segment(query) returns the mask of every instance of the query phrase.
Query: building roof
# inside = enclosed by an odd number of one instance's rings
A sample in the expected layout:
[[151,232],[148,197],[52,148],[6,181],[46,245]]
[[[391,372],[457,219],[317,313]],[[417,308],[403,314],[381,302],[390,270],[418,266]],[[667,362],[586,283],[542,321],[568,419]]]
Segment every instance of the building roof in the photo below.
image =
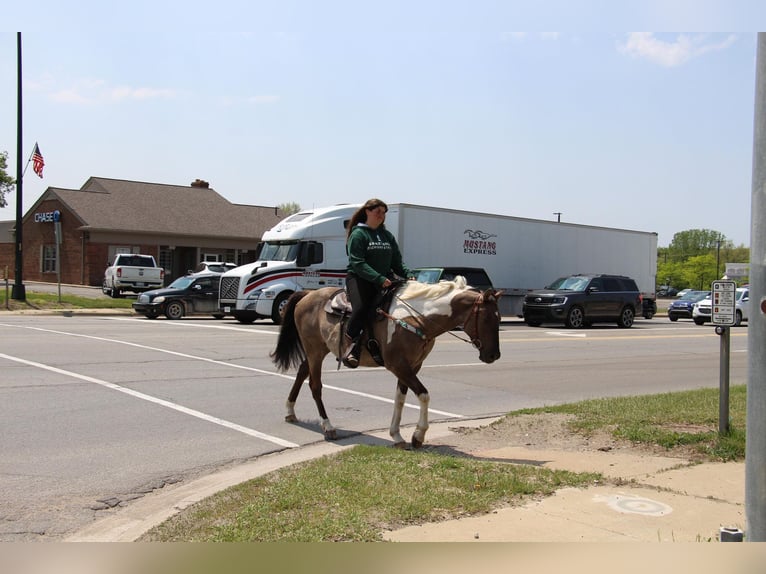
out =
[[79,190],[49,187],[37,201],[35,207],[44,200],[57,199],[67,206],[80,220],[83,228],[95,231],[114,231],[136,233],[153,233],[246,239],[260,238],[264,232],[278,223],[284,217],[276,207],[233,204],[220,195],[205,182],[198,180],[188,186],[171,185],[96,177],[90,177]]

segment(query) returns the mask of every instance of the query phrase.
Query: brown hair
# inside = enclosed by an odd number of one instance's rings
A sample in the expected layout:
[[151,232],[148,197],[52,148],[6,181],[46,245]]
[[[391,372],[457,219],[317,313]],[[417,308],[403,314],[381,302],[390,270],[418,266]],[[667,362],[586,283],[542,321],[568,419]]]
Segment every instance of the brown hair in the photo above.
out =
[[347,241],[354,227],[359,223],[366,223],[367,219],[367,210],[372,210],[382,206],[387,213],[388,207],[386,203],[379,199],[372,198],[368,200],[354,213],[349,221],[347,228]]

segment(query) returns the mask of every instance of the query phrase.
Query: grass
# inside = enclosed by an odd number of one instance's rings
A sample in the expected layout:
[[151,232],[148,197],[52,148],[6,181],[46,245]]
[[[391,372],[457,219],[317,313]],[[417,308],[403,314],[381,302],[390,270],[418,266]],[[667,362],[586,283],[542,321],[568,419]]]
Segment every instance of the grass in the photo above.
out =
[[566,413],[576,416],[570,424],[571,431],[586,435],[597,429],[609,429],[615,438],[640,444],[655,445],[666,449],[689,448],[705,458],[724,461],[745,459],[745,445],[746,385],[736,385],[729,388],[729,433],[723,434],[718,433],[719,389],[703,389],[643,396],[600,399],[558,406],[523,410],[518,413],[532,414],[543,412]]
[[[599,474],[556,471],[539,467],[488,461],[424,451],[406,451],[380,446],[358,446],[341,453],[280,470],[223,491],[191,507],[145,534],[141,541],[197,541],[220,542],[269,541],[380,541],[384,530],[408,525],[483,513],[536,496],[546,496],[564,486],[584,486],[603,479]],[[723,437],[717,434],[718,390],[708,389],[656,395],[593,400],[554,407],[517,411],[506,416],[552,412],[572,414],[571,432],[586,434],[606,429],[618,438],[669,450],[694,448],[702,460],[743,460],[745,444],[745,385],[730,388],[731,433]]]
[[561,471],[475,460],[469,458],[439,455],[425,451],[405,451],[389,447],[361,445],[340,453],[277,471],[226,490],[195,505],[191,510],[160,525],[144,536],[143,541],[267,542],[282,541],[300,542],[341,541],[369,542],[381,540],[381,529],[487,512],[496,506],[534,495],[547,495],[564,486],[583,486],[601,478],[598,474]]
[[45,293],[26,290],[25,301],[13,300],[3,288],[0,292],[0,311],[9,310],[48,309],[100,309],[104,308],[111,309],[131,309],[133,300],[129,299],[96,298],[76,296],[62,293],[59,301],[59,293]]

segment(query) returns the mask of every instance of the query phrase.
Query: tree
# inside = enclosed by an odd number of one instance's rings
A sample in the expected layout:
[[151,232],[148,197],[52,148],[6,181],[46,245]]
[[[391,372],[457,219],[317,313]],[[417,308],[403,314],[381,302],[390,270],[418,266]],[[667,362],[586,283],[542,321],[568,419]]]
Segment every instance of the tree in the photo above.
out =
[[299,204],[294,202],[287,202],[277,206],[282,212],[286,216],[288,216],[300,212],[301,208]]
[[677,261],[683,261],[695,256],[704,254],[716,249],[725,247],[731,249],[734,245],[723,234],[717,231],[705,229],[691,229],[675,233],[668,249],[668,254],[671,259]]
[[16,182],[13,178],[8,175],[6,171],[7,167],[7,152],[0,152],[0,207],[7,207],[7,202],[5,198],[6,194],[10,193]]

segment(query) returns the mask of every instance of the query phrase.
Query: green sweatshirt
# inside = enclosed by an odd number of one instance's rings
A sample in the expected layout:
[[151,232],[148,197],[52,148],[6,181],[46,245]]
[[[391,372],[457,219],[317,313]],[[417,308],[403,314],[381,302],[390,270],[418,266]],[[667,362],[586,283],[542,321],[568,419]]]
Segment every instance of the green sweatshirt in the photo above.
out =
[[393,235],[382,225],[375,230],[363,223],[359,223],[352,231],[348,239],[347,248],[349,256],[348,271],[367,281],[381,286],[386,279],[386,275],[393,271],[402,277],[407,278],[410,274],[409,269],[404,266],[398,245]]

